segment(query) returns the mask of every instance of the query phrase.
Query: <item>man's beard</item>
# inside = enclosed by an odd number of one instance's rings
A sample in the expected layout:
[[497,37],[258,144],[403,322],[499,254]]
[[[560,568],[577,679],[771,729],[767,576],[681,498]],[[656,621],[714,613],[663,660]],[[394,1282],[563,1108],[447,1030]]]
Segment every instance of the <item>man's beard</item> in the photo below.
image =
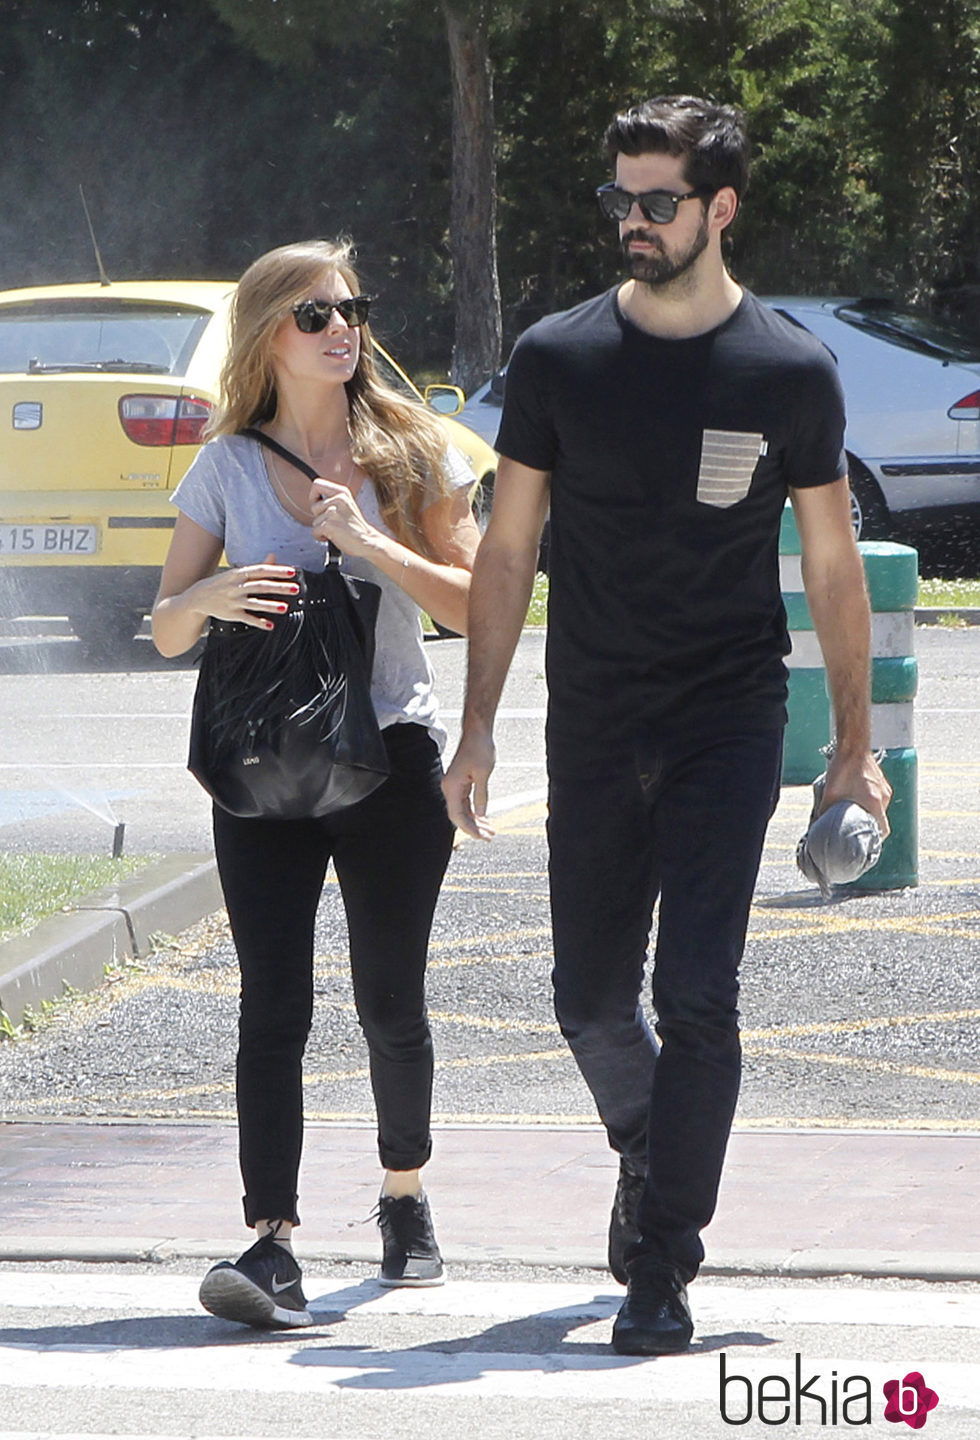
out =
[[706,216],[702,216],[701,223],[687,250],[678,255],[671,255],[661,248],[659,253],[636,253],[629,250],[630,239],[639,238],[661,246],[660,236],[635,229],[624,236],[622,242],[628,271],[631,278],[647,285],[658,287],[669,285],[688,272],[707,247],[709,236]]

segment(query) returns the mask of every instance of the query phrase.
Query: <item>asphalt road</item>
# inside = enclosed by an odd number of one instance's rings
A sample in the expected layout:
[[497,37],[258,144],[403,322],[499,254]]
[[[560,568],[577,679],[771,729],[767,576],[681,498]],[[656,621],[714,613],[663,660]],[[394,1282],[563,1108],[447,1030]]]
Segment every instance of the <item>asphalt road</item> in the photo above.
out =
[[[769,833],[743,969],[742,1011],[746,1064],[738,1123],[980,1129],[980,845],[979,633],[930,627],[916,633],[922,677],[916,725],[920,752],[920,888],[822,903],[791,861],[810,806],[805,788],[787,788]],[[494,797],[505,812],[492,845],[463,844],[453,859],[433,932],[429,993],[438,1057],[434,1111],[438,1120],[580,1121],[593,1118],[591,1103],[552,1020],[544,833],[542,635],[525,634],[502,708]],[[95,676],[54,669],[2,676],[5,839],[14,848],[89,849],[109,825],[77,807],[45,810],[68,782],[89,798],[104,794],[126,824],[129,850],[207,849],[207,804],[182,766],[193,671],[147,662],[145,668]],[[71,1003],[34,1039],[0,1048],[0,1111],[9,1116],[231,1117],[237,974],[230,940],[219,916],[158,951],[143,969],[119,975],[97,996]],[[372,1115],[365,1058],[351,1002],[339,895],[332,881],[326,888],[317,930],[317,1018],[308,1053],[309,1118],[360,1120]],[[445,707],[459,712],[464,647],[461,641],[441,641],[433,648]]]

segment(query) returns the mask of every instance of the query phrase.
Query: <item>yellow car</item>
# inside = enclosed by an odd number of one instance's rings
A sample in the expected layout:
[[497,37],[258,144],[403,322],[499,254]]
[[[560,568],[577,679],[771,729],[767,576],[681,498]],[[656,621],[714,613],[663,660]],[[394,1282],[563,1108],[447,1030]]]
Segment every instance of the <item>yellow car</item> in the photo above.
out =
[[[104,650],[135,635],[153,599],[176,515],[168,498],[195,455],[217,393],[217,381],[226,346],[228,309],[235,282],[162,281],[52,286],[0,293],[0,616],[67,615],[75,634],[92,647]],[[462,409],[464,394],[453,386],[428,386],[422,395],[388,353],[376,344],[376,357],[387,380],[435,408],[480,481],[494,473],[496,454],[478,435],[448,417]]]

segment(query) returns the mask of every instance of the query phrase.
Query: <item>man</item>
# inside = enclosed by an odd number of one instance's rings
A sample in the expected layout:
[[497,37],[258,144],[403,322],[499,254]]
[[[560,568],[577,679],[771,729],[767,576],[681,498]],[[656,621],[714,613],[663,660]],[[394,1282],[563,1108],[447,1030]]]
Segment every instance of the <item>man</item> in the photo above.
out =
[[[802,541],[804,581],[830,684],[837,733],[823,807],[846,797],[873,813],[885,834],[890,789],[869,751],[869,617],[861,561],[851,532],[840,387],[829,352],[739,287],[722,263],[722,235],[736,214],[747,176],[747,143],[738,111],[689,97],[659,97],[616,116],[605,137],[616,180],[598,191],[603,214],[617,223],[630,278],[594,300],[537,323],[519,340],[509,367],[492,518],[477,559],[471,591],[469,673],[462,739],[444,784],[451,817],[468,834],[489,839],[486,806],[494,714],[527,607],[542,521],[551,503],[548,681],[549,834],[556,1013],[621,1162],[610,1228],[610,1268],[629,1289],[611,1337],[620,1354],[658,1354],[686,1349],[693,1332],[685,1289],[704,1257],[699,1233],[712,1216],[739,1085],[737,974],[767,824],[778,798],[789,645],[777,571],[780,518],[789,492]],[[659,1045],[645,1022],[639,1000],[653,905],[661,900],[652,984]]]

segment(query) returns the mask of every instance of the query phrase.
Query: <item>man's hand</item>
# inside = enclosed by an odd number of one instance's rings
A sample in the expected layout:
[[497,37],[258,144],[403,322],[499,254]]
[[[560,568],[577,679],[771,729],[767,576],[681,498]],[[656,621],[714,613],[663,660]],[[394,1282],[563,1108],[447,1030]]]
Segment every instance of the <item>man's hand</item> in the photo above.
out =
[[883,841],[891,831],[885,812],[892,796],[892,789],[872,754],[866,751],[851,754],[836,752],[828,763],[826,783],[820,814],[839,801],[854,802],[869,812],[877,820]]
[[442,783],[450,819],[466,834],[476,839],[490,840],[495,833],[486,818],[489,778],[495,763],[495,748],[491,735],[475,737],[464,733]]

